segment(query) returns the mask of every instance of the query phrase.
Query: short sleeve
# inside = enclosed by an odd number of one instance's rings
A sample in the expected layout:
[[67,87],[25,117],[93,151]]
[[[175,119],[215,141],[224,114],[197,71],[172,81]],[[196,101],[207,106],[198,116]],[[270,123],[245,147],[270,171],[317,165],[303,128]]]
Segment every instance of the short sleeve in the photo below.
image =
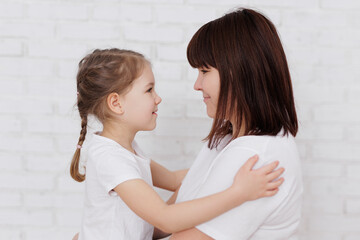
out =
[[134,156],[125,151],[119,150],[117,151],[110,151],[102,154],[102,156],[99,156],[99,161],[97,161],[96,168],[97,175],[100,183],[105,189],[108,193],[118,185],[128,180],[135,179],[142,179],[138,164]]
[[[257,230],[270,214],[274,211],[281,201],[282,196],[280,192],[273,197],[262,198],[252,201],[246,202],[239,206],[207,222],[197,226],[199,230],[215,239],[228,240],[248,239]],[[248,148],[236,147],[232,147],[223,152],[218,158],[211,168],[206,180],[199,191],[197,198],[207,196],[224,190],[231,186],[235,175],[241,166],[253,155],[258,154],[260,158],[254,168],[255,169],[267,164],[266,160],[260,153]]]

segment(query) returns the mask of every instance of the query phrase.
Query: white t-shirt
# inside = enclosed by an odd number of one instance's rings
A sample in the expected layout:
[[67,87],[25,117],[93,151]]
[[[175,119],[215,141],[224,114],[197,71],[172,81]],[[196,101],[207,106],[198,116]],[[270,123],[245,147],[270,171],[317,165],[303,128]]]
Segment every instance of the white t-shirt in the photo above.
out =
[[196,227],[200,231],[217,240],[243,240],[247,239],[256,240],[290,240],[297,239],[296,233],[299,223],[301,215],[301,198],[303,190],[301,172],[301,168],[296,145],[292,136],[284,137],[279,134],[278,136],[246,136],[235,139],[225,146],[230,139],[230,135],[226,136],[222,141],[218,148],[210,150],[206,143],[184,179],[177,198],[177,202],[181,202],[198,198],[222,191],[231,186],[235,175],[241,166],[245,163],[247,159],[256,154],[259,154],[259,160],[253,169],[255,169],[279,159],[280,163],[279,166],[285,168],[285,172],[281,175],[285,179],[284,183],[280,186],[279,191],[275,196],[263,198],[247,202],[211,220]]
[[132,144],[137,156],[124,148],[116,142],[108,138],[93,133],[93,135],[81,153],[86,160],[85,200],[84,211],[81,230],[79,236],[79,240],[118,240],[122,239],[133,240],[147,240],[152,238],[154,227],[139,217],[133,212],[129,208],[116,193],[112,189],[122,182],[132,179],[142,179],[152,187],[152,181],[150,167],[150,160],[144,157],[135,140]]

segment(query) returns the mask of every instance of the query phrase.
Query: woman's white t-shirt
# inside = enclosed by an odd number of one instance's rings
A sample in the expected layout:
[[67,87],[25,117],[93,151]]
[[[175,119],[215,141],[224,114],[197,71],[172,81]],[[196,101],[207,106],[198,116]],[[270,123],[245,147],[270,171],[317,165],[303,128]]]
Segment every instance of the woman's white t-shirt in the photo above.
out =
[[196,227],[200,231],[217,240],[243,240],[247,239],[258,240],[280,240],[298,239],[296,234],[301,215],[301,198],[303,190],[302,182],[301,169],[298,153],[294,139],[291,135],[287,137],[280,134],[277,136],[248,136],[240,137],[232,141],[227,146],[226,143],[231,139],[230,135],[226,136],[221,142],[217,149],[210,150],[206,143],[184,179],[177,198],[177,202],[181,202],[207,196],[224,190],[232,185],[234,177],[241,166],[245,163],[247,159],[256,154],[259,154],[259,159],[254,168],[255,169],[277,160],[281,161],[279,166],[285,168],[285,172],[281,175],[285,179],[284,183],[280,186],[279,191],[275,196],[263,198],[247,202],[211,220]]
[[111,139],[100,136],[94,133],[87,145],[82,151],[83,156],[86,160],[85,200],[84,211],[81,230],[79,236],[79,240],[117,240],[121,239],[134,240],[147,240],[152,238],[154,227],[139,217],[133,212],[129,208],[113,190],[117,185],[125,181],[133,179],[142,179],[152,187],[152,181],[150,167],[150,160],[144,157],[141,151],[134,140],[133,147],[137,155],[133,154]]

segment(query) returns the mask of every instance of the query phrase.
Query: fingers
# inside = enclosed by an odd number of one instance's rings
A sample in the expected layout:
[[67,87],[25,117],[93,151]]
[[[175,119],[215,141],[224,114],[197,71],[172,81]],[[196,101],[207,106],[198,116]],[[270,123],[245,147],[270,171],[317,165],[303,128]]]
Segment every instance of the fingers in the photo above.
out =
[[258,160],[259,159],[258,155],[255,155],[253,156],[247,160],[243,166],[243,170],[244,169],[248,171],[250,171],[254,166]]
[[272,182],[271,182],[267,184],[267,188],[268,190],[272,190],[277,188],[284,182],[284,178],[280,178],[279,180]]
[[278,166],[279,162],[280,161],[275,161],[262,167],[256,170],[259,171],[260,171],[266,174],[269,174],[270,173]]
[[267,180],[269,181],[273,181],[273,180],[278,178],[285,170],[284,168],[280,168],[268,174],[267,175]]
[[277,192],[278,194],[279,189],[277,187],[276,189],[270,190],[265,192],[264,197],[269,197],[274,196]]

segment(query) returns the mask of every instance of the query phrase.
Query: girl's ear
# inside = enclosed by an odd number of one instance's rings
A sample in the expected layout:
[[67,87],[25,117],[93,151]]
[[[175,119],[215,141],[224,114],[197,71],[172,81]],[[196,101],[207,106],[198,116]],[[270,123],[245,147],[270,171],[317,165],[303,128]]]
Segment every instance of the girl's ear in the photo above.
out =
[[107,101],[107,105],[111,111],[117,114],[123,114],[124,112],[123,106],[122,102],[123,100],[119,94],[115,93],[112,93],[108,95],[107,98],[106,103]]

